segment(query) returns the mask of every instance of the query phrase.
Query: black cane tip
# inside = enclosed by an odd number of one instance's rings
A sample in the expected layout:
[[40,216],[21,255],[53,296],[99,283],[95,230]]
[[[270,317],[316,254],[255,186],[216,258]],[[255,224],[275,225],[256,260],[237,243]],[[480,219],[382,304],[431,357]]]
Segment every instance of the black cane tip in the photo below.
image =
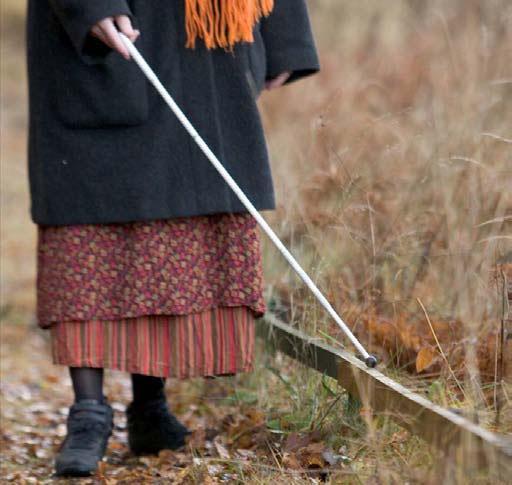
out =
[[370,368],[374,368],[376,367],[378,362],[376,357],[372,355],[369,355],[365,360],[366,365]]

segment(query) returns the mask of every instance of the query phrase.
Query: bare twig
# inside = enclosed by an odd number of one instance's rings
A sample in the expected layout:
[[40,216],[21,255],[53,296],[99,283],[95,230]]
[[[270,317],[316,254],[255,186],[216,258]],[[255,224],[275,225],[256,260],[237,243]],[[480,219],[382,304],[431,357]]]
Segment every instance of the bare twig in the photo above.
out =
[[487,137],[506,143],[512,144],[512,139],[508,139],[498,135],[492,133],[486,132],[481,134],[483,135],[481,136]]
[[427,311],[420,298],[416,298],[423,311],[433,336],[436,342],[436,344],[448,368],[458,387],[464,396],[466,398],[467,398],[466,394],[463,388],[455,374],[444,352],[438,339],[434,329]]

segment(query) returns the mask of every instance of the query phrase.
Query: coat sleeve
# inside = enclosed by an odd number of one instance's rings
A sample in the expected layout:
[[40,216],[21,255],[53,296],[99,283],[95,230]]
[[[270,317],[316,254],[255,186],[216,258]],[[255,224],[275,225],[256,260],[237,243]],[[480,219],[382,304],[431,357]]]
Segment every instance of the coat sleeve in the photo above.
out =
[[267,61],[267,79],[271,79],[286,71],[291,71],[292,73],[287,83],[318,72],[320,68],[318,56],[312,32],[307,8],[305,0],[275,0],[275,6],[270,15],[261,20],[261,33],[265,44]]
[[58,18],[69,37],[75,49],[84,62],[91,64],[101,62],[104,58],[112,49],[97,39],[89,35],[90,28],[100,20],[110,16],[119,15],[128,15],[133,21],[133,15],[129,6],[126,0],[49,0],[50,5]]

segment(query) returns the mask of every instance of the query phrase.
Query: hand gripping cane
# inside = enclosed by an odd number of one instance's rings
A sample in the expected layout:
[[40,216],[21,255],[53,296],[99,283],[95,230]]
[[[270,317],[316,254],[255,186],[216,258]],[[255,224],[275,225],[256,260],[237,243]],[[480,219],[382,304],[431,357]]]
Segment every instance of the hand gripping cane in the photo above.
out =
[[333,318],[360,353],[362,358],[368,367],[372,368],[377,365],[377,358],[368,353],[344,322],[308,275],[302,268],[250,201],[192,125],[171,96],[161,83],[156,75],[130,40],[123,33],[119,34],[132,57],[148,79],[153,85],[206,156],[235,193],[247,209],[253,216],[279,250],[317,298],[322,305]]

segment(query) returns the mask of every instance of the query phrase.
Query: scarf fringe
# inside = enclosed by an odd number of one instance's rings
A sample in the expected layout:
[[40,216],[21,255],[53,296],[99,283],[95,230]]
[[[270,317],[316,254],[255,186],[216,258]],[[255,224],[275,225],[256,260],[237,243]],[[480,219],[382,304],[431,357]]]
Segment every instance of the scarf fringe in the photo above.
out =
[[185,0],[187,41],[185,47],[194,48],[197,38],[201,38],[208,49],[219,47],[231,50],[236,42],[244,41],[253,42],[253,27],[262,17],[270,14],[274,6],[274,0]]

